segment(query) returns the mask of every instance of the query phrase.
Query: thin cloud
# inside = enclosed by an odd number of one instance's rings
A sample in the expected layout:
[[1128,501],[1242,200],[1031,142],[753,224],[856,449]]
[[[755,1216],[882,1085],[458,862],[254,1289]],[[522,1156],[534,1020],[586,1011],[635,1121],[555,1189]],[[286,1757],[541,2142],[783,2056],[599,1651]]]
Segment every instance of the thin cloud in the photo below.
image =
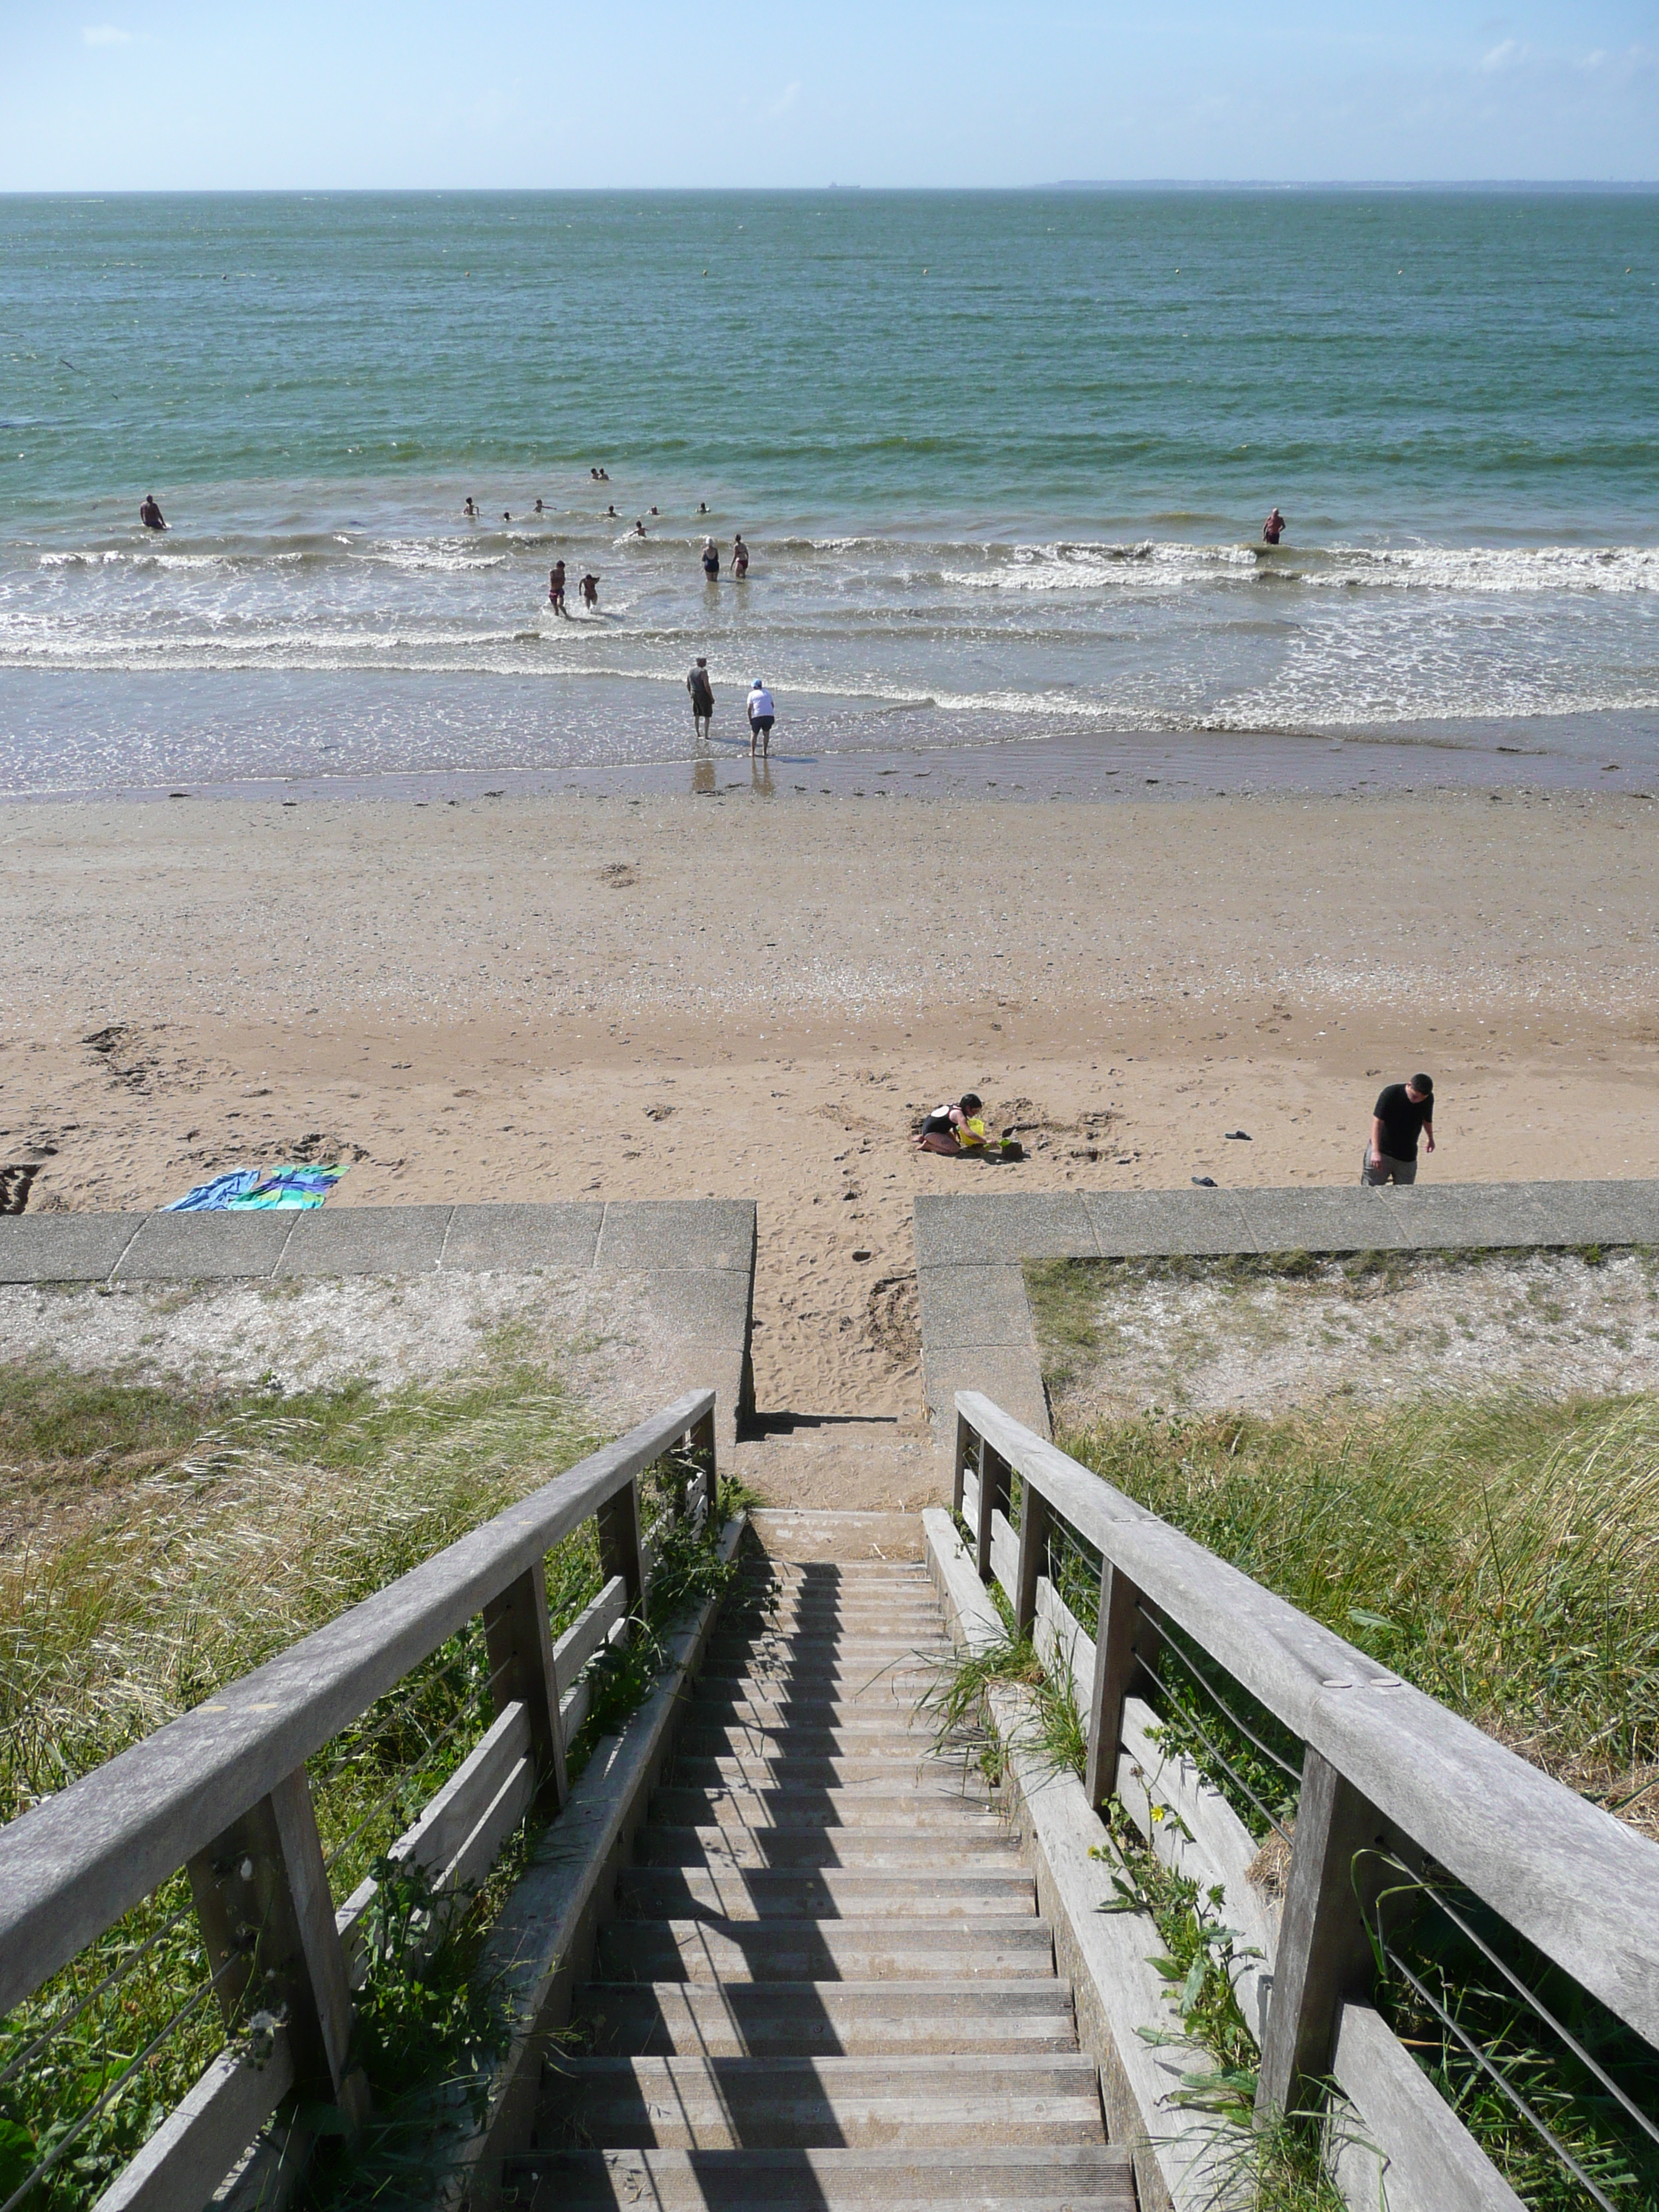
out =
[[134,42],[133,34],[116,26],[106,24],[83,28],[82,34],[83,43],[89,47],[114,47],[129,46]]
[[795,106],[800,95],[801,87],[799,81],[792,81],[785,88],[781,94],[771,106],[770,113],[775,117],[781,116]]

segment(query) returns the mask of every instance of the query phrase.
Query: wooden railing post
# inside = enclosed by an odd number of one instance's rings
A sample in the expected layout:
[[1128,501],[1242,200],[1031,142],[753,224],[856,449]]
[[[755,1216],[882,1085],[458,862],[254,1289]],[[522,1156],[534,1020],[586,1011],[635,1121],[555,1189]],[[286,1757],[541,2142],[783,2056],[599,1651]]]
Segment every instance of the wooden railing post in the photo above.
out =
[[965,1493],[965,1474],[975,1456],[978,1439],[966,1416],[958,1411],[957,1416],[952,1492],[952,1514],[958,1519],[963,1519]]
[[1009,1502],[1010,1466],[981,1436],[978,1441],[979,1509],[976,1537],[976,1568],[981,1583],[992,1580],[993,1514],[1000,1506],[1005,1511]]
[[497,1715],[511,1702],[522,1703],[529,1723],[532,1759],[538,1779],[538,1800],[547,1810],[558,1811],[568,1796],[568,1781],[543,1560],[538,1558],[531,1568],[520,1576],[483,1608],[483,1619],[490,1671],[492,1699]]
[[337,2105],[355,2132],[370,2114],[368,2083],[349,2061],[352,2011],[349,1979],[306,1771],[302,1765],[187,1864],[187,1873],[210,1964],[228,2027],[238,2028],[258,2010],[285,2017],[301,2098]]
[[1298,2108],[1305,2095],[1304,2084],[1328,2073],[1341,2003],[1367,1986],[1373,1960],[1364,1921],[1366,1896],[1375,1890],[1381,1869],[1374,1849],[1382,1839],[1379,1813],[1311,1746],[1305,1752],[1289,1872],[1259,2071],[1256,2112],[1261,2118]]
[[636,1613],[642,1607],[644,1595],[644,1566],[637,1477],[623,1486],[595,1514],[602,1577],[607,1580],[620,1574],[624,1583],[629,1613]]
[[1097,1809],[1114,1794],[1121,1738],[1124,1702],[1132,1687],[1141,1653],[1150,1632],[1144,1614],[1142,1593],[1108,1557],[1103,1562],[1097,1609],[1095,1670],[1088,1715],[1085,1787],[1091,1808]]
[[700,1494],[706,1510],[706,1518],[712,1520],[718,1504],[717,1450],[714,1409],[712,1406],[690,1431],[690,1448],[699,1467],[698,1486],[693,1497],[692,1508],[694,1511],[696,1496]]
[[1016,1636],[1026,1638],[1034,1635],[1036,1613],[1037,1582],[1046,1562],[1050,1511],[1048,1503],[1027,1476],[1024,1481],[1014,1607]]

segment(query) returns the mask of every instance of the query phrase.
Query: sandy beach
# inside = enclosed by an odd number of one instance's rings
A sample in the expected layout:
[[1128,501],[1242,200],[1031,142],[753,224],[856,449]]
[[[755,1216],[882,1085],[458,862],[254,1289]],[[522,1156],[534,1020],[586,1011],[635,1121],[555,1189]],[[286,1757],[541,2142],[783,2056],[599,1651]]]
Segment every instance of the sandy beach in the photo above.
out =
[[[1633,797],[1471,796],[1022,805],[877,795],[865,797],[557,798],[459,802],[30,805],[0,814],[8,979],[1,1060],[0,1164],[39,1163],[30,1208],[118,1209],[159,1206],[221,1170],[299,1156],[352,1162],[331,1205],[582,1196],[754,1196],[761,1211],[754,1364],[763,1413],[921,1419],[909,1210],[920,1190],[1027,1188],[1335,1183],[1353,1179],[1377,1085],[1423,1065],[1437,1079],[1439,1147],[1425,1179],[1648,1175],[1656,1158],[1659,881],[1653,802]],[[908,1139],[916,1113],[970,1084],[1032,1152],[1006,1169],[917,1156]]]

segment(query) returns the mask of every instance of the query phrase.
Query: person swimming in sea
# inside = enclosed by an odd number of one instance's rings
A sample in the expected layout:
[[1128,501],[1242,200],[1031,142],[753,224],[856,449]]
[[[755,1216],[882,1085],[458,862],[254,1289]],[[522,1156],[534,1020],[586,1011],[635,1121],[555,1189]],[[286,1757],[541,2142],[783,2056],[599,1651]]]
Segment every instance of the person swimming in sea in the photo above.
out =
[[642,538],[647,535],[642,520],[636,518],[633,534]]
[[534,502],[534,511],[538,516],[544,513],[544,501],[538,497]]
[[153,493],[149,493],[145,496],[139,511],[141,523],[146,529],[156,532],[164,532],[168,527]]
[[1277,546],[1287,525],[1279,508],[1275,505],[1264,522],[1262,528],[1262,541],[1269,545]]
[[464,516],[476,520],[477,513],[474,499],[469,495],[464,503]]
[[749,550],[740,533],[734,537],[732,551],[732,573],[735,579],[740,580],[747,576],[750,560]]
[[607,506],[606,514],[608,519],[619,519],[617,510],[613,503]]

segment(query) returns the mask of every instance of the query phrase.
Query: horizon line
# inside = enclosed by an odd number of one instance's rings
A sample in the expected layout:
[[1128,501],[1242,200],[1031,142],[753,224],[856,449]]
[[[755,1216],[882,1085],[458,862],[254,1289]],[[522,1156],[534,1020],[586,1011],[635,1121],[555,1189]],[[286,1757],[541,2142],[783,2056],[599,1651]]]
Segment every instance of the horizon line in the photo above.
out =
[[386,195],[680,194],[705,197],[759,197],[836,192],[885,194],[1019,194],[1050,191],[1478,192],[1635,193],[1659,191],[1659,179],[1483,178],[1474,179],[1316,179],[1149,177],[1049,179],[1024,184],[972,185],[866,185],[857,182],[766,185],[278,185],[0,186],[0,198],[322,195],[331,197]]

